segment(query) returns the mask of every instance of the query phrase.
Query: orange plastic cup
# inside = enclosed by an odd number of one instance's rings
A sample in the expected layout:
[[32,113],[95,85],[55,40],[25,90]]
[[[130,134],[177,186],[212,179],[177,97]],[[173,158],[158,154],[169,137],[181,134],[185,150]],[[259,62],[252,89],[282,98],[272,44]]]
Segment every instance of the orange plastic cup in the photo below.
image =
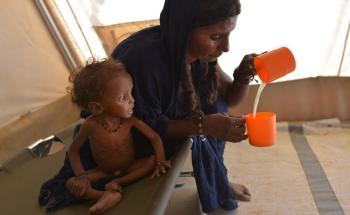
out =
[[271,112],[257,112],[255,117],[254,119],[253,114],[249,114],[245,116],[249,142],[252,146],[263,147],[271,146],[275,144],[276,142],[276,114]]
[[257,73],[262,82],[269,83],[295,70],[296,64],[295,59],[292,53],[287,47],[282,47],[277,49],[267,52],[258,56],[254,58],[254,66]]

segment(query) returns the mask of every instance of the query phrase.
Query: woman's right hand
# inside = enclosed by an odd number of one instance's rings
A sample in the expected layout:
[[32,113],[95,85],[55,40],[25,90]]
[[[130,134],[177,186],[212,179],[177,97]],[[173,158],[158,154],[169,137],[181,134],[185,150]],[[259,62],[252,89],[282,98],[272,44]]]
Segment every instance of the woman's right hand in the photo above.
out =
[[256,71],[254,65],[254,58],[259,55],[258,54],[252,53],[253,54],[248,54],[244,56],[241,62],[238,67],[234,70],[234,75],[233,73],[234,81],[236,81],[245,84],[249,84],[254,78],[255,74],[256,76]]
[[245,121],[244,117],[239,117],[229,116],[228,114],[220,113],[216,113],[218,114],[214,114],[206,115],[206,116],[203,120],[203,132],[205,135],[209,135],[217,138],[223,140],[233,142],[239,142],[247,138]]

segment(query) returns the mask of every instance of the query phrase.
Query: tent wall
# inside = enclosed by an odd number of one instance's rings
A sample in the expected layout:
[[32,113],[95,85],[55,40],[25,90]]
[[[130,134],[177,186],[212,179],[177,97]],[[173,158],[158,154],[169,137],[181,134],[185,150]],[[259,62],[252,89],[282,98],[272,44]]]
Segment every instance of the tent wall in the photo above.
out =
[[[260,99],[257,111],[261,111],[276,112],[278,121],[303,121],[333,118],[338,118],[345,121],[350,120],[350,77],[319,77],[315,78],[309,78],[268,84],[261,93]],[[250,113],[253,111],[253,106],[258,86],[259,85],[252,85],[249,91],[247,98],[237,107],[230,110],[230,113],[234,115],[240,115]]]
[[78,120],[79,120],[79,112],[80,112],[76,106],[72,104],[69,96],[65,96],[43,107],[38,110],[22,116],[21,118],[5,126],[0,129],[0,164],[12,157],[28,146],[40,139],[44,139],[50,135],[54,135]]
[[35,0],[6,0],[1,1],[0,14],[0,23],[1,27],[0,36],[1,61],[0,68],[0,78],[1,82],[0,87],[0,128],[18,119],[21,115],[26,114],[32,110],[36,110],[64,96],[67,93],[65,89],[68,84],[68,77],[69,73],[68,68],[54,41],[35,4]]
[[[79,118],[79,111],[71,102],[65,88],[69,85],[68,80],[69,70],[56,44],[38,10],[34,0],[3,0],[0,9],[0,23],[2,27],[0,34],[1,61],[0,72],[0,164],[10,156],[39,139],[44,138],[64,128]],[[350,120],[350,101],[346,98],[350,98],[350,79],[343,77],[321,77],[275,83],[267,86],[262,93],[258,111],[272,111],[277,113],[278,120],[288,121],[303,120],[310,120],[337,117],[344,120]],[[241,115],[251,112],[257,87],[255,84],[251,89],[247,99],[239,106],[229,111],[233,114]],[[99,31],[100,35],[105,32]]]
[[152,19],[154,20],[149,20],[141,21],[116,24],[105,26],[94,26],[94,28],[99,37],[104,47],[109,56],[111,54],[117,44],[128,37],[133,33],[141,29],[157,25],[159,25],[159,20],[157,19]]
[[[258,111],[265,111],[276,112],[278,121],[301,121],[332,118],[338,118],[342,120],[350,120],[350,101],[346,98],[350,98],[350,77],[319,77],[274,83],[266,86],[261,95]],[[54,134],[79,118],[79,111],[71,102],[69,96],[65,97],[56,101],[33,113],[23,117],[19,120],[7,126],[0,130],[0,164],[20,150],[39,139],[45,138],[50,135]],[[257,85],[251,85],[247,98],[238,106],[229,110],[230,114],[235,115],[242,115],[252,112],[254,99],[257,89]]]

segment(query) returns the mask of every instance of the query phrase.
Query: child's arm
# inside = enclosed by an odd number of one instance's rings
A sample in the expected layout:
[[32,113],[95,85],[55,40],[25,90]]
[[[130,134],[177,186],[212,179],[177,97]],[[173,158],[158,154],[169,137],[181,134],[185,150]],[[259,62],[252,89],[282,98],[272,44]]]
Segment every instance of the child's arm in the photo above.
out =
[[86,122],[82,124],[80,129],[76,135],[73,141],[73,142],[68,150],[68,157],[73,170],[75,175],[75,177],[70,179],[67,183],[67,186],[71,193],[73,195],[77,197],[83,197],[87,190],[91,185],[91,184],[85,171],[80,158],[80,151],[90,131],[90,126],[91,128],[89,121],[86,121]]
[[71,145],[69,149],[68,150],[68,157],[71,165],[74,172],[77,177],[84,175],[86,173],[83,167],[80,157],[80,151],[85,141],[88,137],[91,125],[87,120],[86,122],[82,124]]
[[130,120],[132,121],[132,125],[136,127],[142,133],[151,141],[155,152],[156,162],[156,166],[153,174],[152,175],[152,179],[154,176],[158,176],[162,173],[166,173],[166,169],[169,169],[171,165],[170,166],[170,161],[165,160],[165,155],[164,150],[163,143],[159,135],[150,127],[147,124],[140,120],[133,116]]

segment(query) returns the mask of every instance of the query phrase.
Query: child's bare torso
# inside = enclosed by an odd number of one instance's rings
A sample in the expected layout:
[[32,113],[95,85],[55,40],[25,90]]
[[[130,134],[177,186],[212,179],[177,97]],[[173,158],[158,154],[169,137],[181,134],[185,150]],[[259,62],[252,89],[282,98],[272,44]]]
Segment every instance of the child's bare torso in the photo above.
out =
[[131,131],[131,126],[127,119],[123,121],[123,126],[116,131],[112,132],[106,131],[100,124],[96,123],[96,128],[90,136],[90,140],[92,152],[96,163],[98,167],[107,172],[111,173],[127,169],[131,165],[134,160],[134,149],[132,136]]

